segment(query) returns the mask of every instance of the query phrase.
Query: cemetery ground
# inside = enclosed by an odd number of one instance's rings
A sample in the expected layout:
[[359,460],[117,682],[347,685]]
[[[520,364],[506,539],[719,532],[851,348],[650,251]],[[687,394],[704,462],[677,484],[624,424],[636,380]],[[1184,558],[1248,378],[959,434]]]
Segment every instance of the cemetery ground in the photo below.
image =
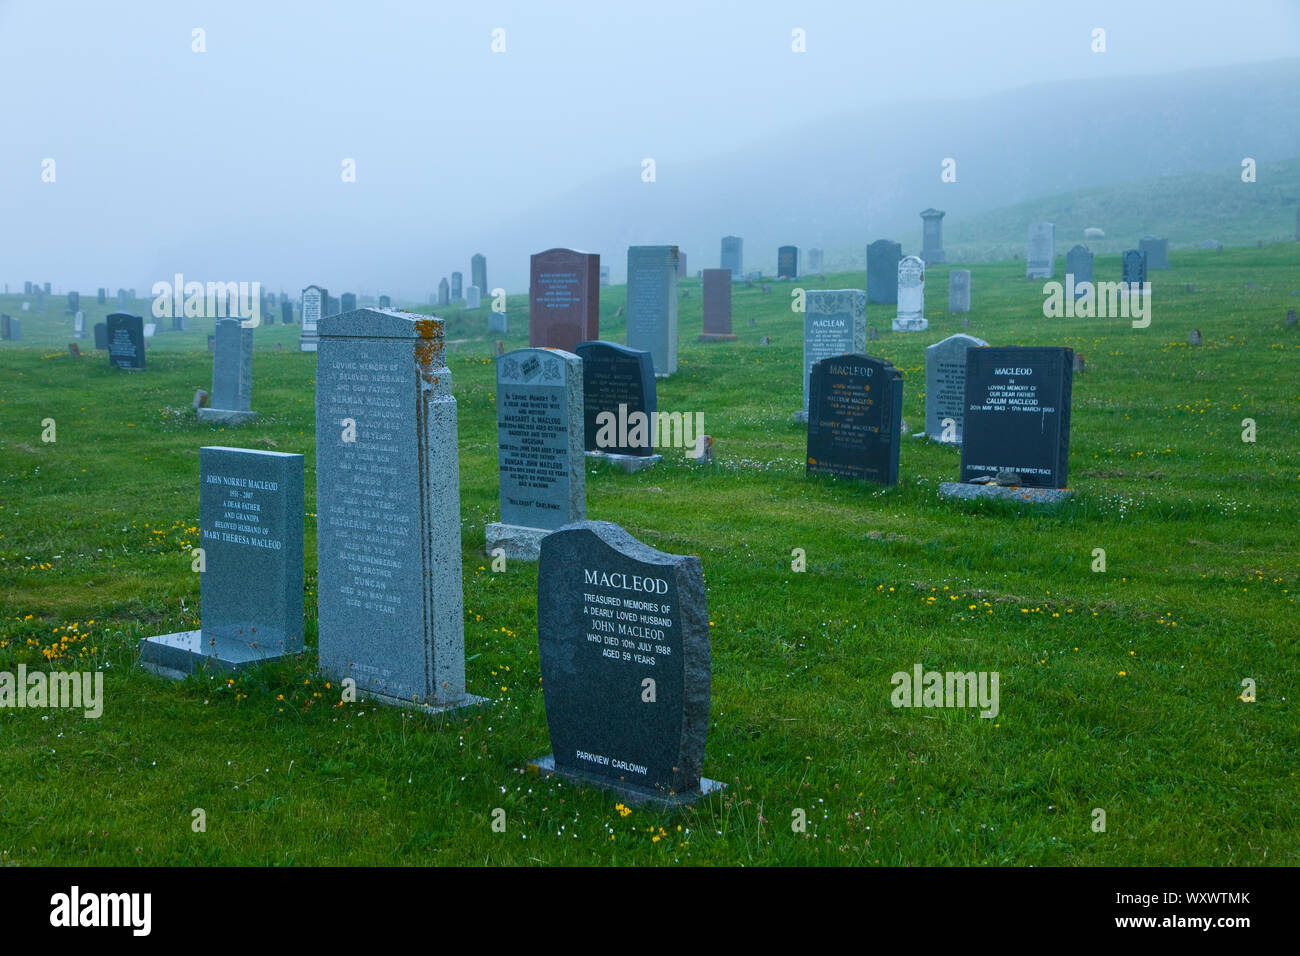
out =
[[[251,423],[235,430],[198,424],[189,406],[194,390],[212,385],[206,321],[152,338],[145,372],[118,372],[85,340],[81,360],[66,354],[73,321],[53,295],[47,313],[20,312],[17,295],[0,298],[0,310],[22,316],[24,341],[0,345],[0,669],[104,670],[104,712],[0,709],[0,861],[11,864],[729,864],[1294,865],[1300,862],[1300,720],[1296,720],[1300,329],[1283,325],[1287,308],[1300,308],[1300,244],[1251,248],[1171,252],[1172,271],[1153,273],[1153,322],[1142,330],[1121,319],[1044,319],[1042,282],[1024,280],[1022,260],[973,266],[969,332],[996,344],[1073,346],[1088,364],[1074,382],[1069,484],[1078,496],[1058,509],[940,498],[939,483],[958,479],[959,449],[904,436],[898,487],[803,476],[805,429],[791,420],[800,403],[802,317],[791,312],[789,289],[863,287],[861,271],[734,290],[734,343],[699,344],[700,281],[682,281],[680,372],[658,384],[661,411],[702,412],[717,459],[700,465],[674,449],[651,471],[588,470],[587,511],[663,551],[700,555],[706,577],[712,644],[712,719],[703,772],[729,789],[677,814],[624,804],[611,792],[532,777],[521,768],[550,750],[537,661],[535,563],[494,573],[482,550],[484,525],[498,516],[494,382],[486,311],[443,310],[458,404],[467,687],[491,702],[458,718],[350,702],[315,672],[314,360],[296,351],[297,325],[257,330]],[[197,627],[198,448],[212,443],[306,455],[306,653],[297,662],[175,684],[135,665],[139,638]],[[889,333],[894,307],[868,304],[867,323],[881,332],[866,348],[905,372],[903,417],[914,433],[924,427],[924,347],[963,328],[946,310],[947,266],[927,270],[927,333]],[[891,707],[891,674],[925,670],[999,672],[999,712]],[[602,338],[623,342],[623,287],[602,288]],[[527,344],[527,297],[510,297],[509,349]],[[1097,256],[1096,279],[1119,279],[1119,255]],[[42,442],[43,419],[55,419],[56,442]],[[792,571],[792,549],[805,550],[807,570]],[[1256,422],[1256,441],[1242,441],[1244,418]],[[103,319],[83,294],[88,327]],[[1242,700],[1245,678],[1255,681],[1255,702]]]

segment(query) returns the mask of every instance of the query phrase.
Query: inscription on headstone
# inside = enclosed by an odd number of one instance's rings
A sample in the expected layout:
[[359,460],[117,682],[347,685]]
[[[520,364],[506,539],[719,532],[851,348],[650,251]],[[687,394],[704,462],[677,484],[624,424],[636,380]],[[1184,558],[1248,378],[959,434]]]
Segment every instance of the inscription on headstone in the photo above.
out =
[[806,462],[806,474],[826,474],[873,481],[886,485],[897,484],[901,431],[902,373],[889,362],[862,354],[827,357],[815,365],[812,372]]
[[144,325],[142,316],[123,313],[113,313],[106,317],[109,366],[131,370],[139,370],[145,367]]
[[814,365],[827,357],[861,352],[865,349],[866,333],[865,315],[866,297],[864,290],[850,289],[833,290],[808,290],[805,295],[803,362],[803,409],[795,415],[796,421],[809,421],[810,377]]
[[971,275],[969,270],[954,270],[949,272],[949,313],[966,313],[970,311],[971,305]]
[[924,296],[925,264],[918,256],[908,256],[900,260],[897,273],[897,312],[892,324],[892,330],[896,332],[906,332],[921,331],[928,328],[928,323],[924,316]]
[[532,255],[530,262],[529,312],[529,346],[534,347],[556,348],[572,352],[579,342],[599,339],[599,286],[600,256],[596,254],[557,248]]
[[1054,274],[1054,262],[1055,256],[1054,245],[1055,227],[1053,223],[1035,223],[1030,226],[1028,232],[1026,265],[1026,277],[1031,279],[1036,278],[1051,278]]
[[326,315],[328,292],[324,289],[313,285],[305,288],[302,293],[300,351],[305,352],[317,352],[318,342],[318,324]]
[[735,336],[732,332],[731,287],[730,271],[723,269],[704,269],[702,281],[702,294],[703,330],[697,341],[725,341],[734,340]]
[[588,455],[610,461],[630,471],[650,466],[662,458],[654,452],[654,431],[657,408],[656,383],[650,353],[607,342],[593,341],[578,344],[574,351],[582,361],[584,400],[584,447]]
[[978,338],[963,334],[956,334],[926,348],[926,432],[933,439],[951,443],[961,443],[964,417],[965,392],[966,350],[975,347],[986,347],[988,343]]
[[676,373],[678,341],[677,246],[631,246],[627,254],[627,347],[650,352],[656,375],[664,376]]

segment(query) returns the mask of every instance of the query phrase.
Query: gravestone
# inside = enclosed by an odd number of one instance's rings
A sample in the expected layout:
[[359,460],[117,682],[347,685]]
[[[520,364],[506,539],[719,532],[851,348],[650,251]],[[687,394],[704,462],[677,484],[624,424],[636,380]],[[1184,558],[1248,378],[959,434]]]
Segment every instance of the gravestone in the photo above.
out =
[[677,274],[679,279],[688,277],[687,266],[687,261],[686,254],[679,249],[678,254],[678,261]]
[[1028,231],[1026,278],[1053,278],[1054,272],[1055,247],[1054,245],[1055,229],[1054,223],[1032,223]]
[[466,288],[466,308],[471,309],[476,309],[480,307],[481,302],[480,295],[480,291],[477,286],[471,285]]
[[1198,346],[1202,344],[1202,336],[1198,329],[1192,329],[1189,335],[1189,346]]
[[1147,255],[1147,270],[1170,270],[1170,265],[1168,259],[1168,239],[1147,235],[1140,239],[1138,248]]
[[102,305],[106,304],[107,290],[101,286],[97,291],[97,304]]
[[357,307],[357,296],[353,293],[343,293],[340,297],[340,313],[345,313],[355,311]]
[[811,389],[806,450],[806,475],[826,474],[893,485],[897,483],[900,446],[903,385],[902,373],[889,362],[862,354],[826,357],[814,365],[811,376]]
[[35,292],[35,311],[42,312],[46,311],[46,293],[38,287]]
[[923,220],[923,237],[921,259],[927,265],[941,264],[947,261],[942,246],[942,220],[945,212],[930,208],[920,213]]
[[79,340],[86,338],[85,317],[85,313],[81,311],[77,311],[74,317],[74,338]]
[[378,298],[378,307],[381,309],[387,309],[391,308],[391,297],[387,295],[380,295]]
[[450,297],[449,284],[447,278],[442,278],[439,282],[437,300],[437,306],[442,307],[447,307],[450,303]]
[[281,316],[283,325],[293,324],[294,318],[294,307],[292,302],[288,301],[283,301],[280,306]]
[[336,679],[355,678],[357,689],[388,703],[441,711],[481,701],[467,694],[465,684],[457,419],[450,372],[445,364],[443,320],[394,310],[364,309],[320,320],[317,363],[316,414],[319,661],[321,671]]
[[1122,256],[1122,282],[1127,284],[1131,291],[1135,287],[1139,287],[1147,281],[1147,269],[1146,252],[1137,250],[1126,250]]
[[1289,327],[1293,327],[1297,325],[1297,317],[1295,308],[1287,311],[1285,319],[1285,326]]
[[304,572],[303,560],[304,464],[303,455],[206,445],[199,449],[199,545],[203,550],[203,569],[199,575],[201,629],[141,639],[140,662],[147,669],[179,679],[203,667],[219,671],[235,671],[302,652],[304,619],[303,608]]
[[539,771],[612,788],[628,802],[673,806],[690,803],[722,786],[701,776],[709,722],[711,667],[708,615],[702,568],[699,557],[663,553],[643,544],[610,522],[581,521],[561,529],[543,539],[538,578],[538,653],[552,754],[535,762]]
[[32,295],[33,285],[30,281],[24,281],[24,295]]
[[599,272],[599,283],[600,287],[608,287],[610,284],[610,271],[608,266],[601,266]]
[[869,341],[878,341],[879,337],[877,329],[874,326],[869,329],[868,338]]
[[109,347],[108,328],[106,323],[95,323],[93,328],[95,347],[98,350],[107,350]]
[[145,323],[143,329],[143,334],[146,339],[154,337],[158,328],[157,323]]
[[1067,252],[1066,263],[1067,287],[1072,281],[1073,297],[1077,298],[1083,295],[1086,289],[1084,283],[1093,283],[1093,254],[1084,245],[1077,244]]
[[493,309],[489,312],[488,325],[489,332],[503,334],[508,334],[508,322],[507,313]]
[[970,311],[971,305],[971,275],[969,270],[951,270],[949,274],[949,313],[966,313]]
[[215,324],[213,383],[211,394],[211,407],[198,410],[197,418],[199,422],[236,426],[257,418],[257,413],[250,410],[251,390],[251,362],[253,347],[253,329],[243,327],[239,319],[220,319]]
[[556,348],[574,353],[577,343],[599,338],[599,285],[600,255],[567,249],[557,248],[532,255],[530,261],[529,305],[529,346],[537,348]]
[[657,393],[652,359],[648,352],[631,349],[610,342],[590,341],[577,344],[574,351],[582,361],[584,404],[584,448],[588,457],[609,462],[629,473],[657,464],[663,457],[653,452],[657,417]]
[[735,340],[736,336],[732,333],[731,282],[730,271],[723,269],[704,269],[702,281],[702,333],[697,337],[700,342],[729,341]]
[[22,341],[21,319],[15,317],[10,320],[9,334],[8,338],[12,341]]
[[317,352],[319,338],[318,324],[326,315],[328,293],[325,289],[313,285],[305,288],[302,293],[300,347],[301,352]]
[[80,308],[79,292],[73,291],[67,293],[67,311],[71,313],[76,313]]
[[794,279],[798,277],[798,247],[786,245],[778,248],[777,279]]
[[879,304],[898,304],[898,269],[902,256],[900,243],[882,239],[870,244],[867,248],[867,290],[868,302]]
[[486,292],[488,288],[486,280],[486,260],[484,255],[480,253],[476,253],[471,258],[471,286],[475,287],[482,293]]
[[963,334],[956,334],[926,348],[926,392],[925,399],[926,421],[925,429],[930,438],[948,443],[961,444],[964,417],[966,353],[969,348],[987,347],[988,343],[978,338]]
[[819,248],[809,248],[806,255],[807,271],[810,274],[817,274],[821,273],[823,266],[823,250]]
[[116,295],[117,299],[117,305],[119,310],[125,310],[127,306],[127,297],[126,290],[119,288]]
[[810,290],[805,293],[803,358],[803,408],[793,416],[797,422],[809,422],[810,378],[813,367],[824,358],[861,352],[865,349],[866,333],[865,321],[866,297],[864,290],[850,289],[834,290]]
[[451,287],[450,292],[452,302],[459,302],[463,300],[463,295],[462,286],[463,280],[462,273],[458,272],[452,272],[451,277]]
[[998,478],[999,472],[1010,472],[1019,477],[1013,484],[1033,488],[1064,489],[1067,484],[1073,352],[1070,348],[1006,346],[968,349],[966,353],[966,376],[961,471],[961,482]]
[[130,370],[140,370],[145,368],[145,360],[144,325],[142,316],[123,313],[114,313],[107,316],[106,323],[107,346],[110,366]]
[[919,257],[909,256],[900,260],[897,273],[897,312],[892,324],[892,330],[896,332],[907,332],[922,331],[928,328],[928,323],[924,316],[924,294],[925,264]]
[[677,369],[678,333],[677,246],[630,246],[627,255],[627,311],[626,332],[628,348],[647,351],[651,354],[656,375],[662,377],[675,373]]
[[720,268],[730,270],[732,277],[732,281],[740,281],[744,279],[743,262],[743,241],[740,237],[732,236],[725,236],[721,241]]
[[497,406],[500,521],[486,525],[486,551],[490,555],[500,547],[508,558],[537,561],[542,538],[559,527],[585,519],[584,392],[582,361],[577,355],[559,350],[526,348],[509,352],[496,360],[496,402]]
[[76,342],[70,342],[68,347],[70,356],[76,358],[80,358],[82,354],[78,345]]

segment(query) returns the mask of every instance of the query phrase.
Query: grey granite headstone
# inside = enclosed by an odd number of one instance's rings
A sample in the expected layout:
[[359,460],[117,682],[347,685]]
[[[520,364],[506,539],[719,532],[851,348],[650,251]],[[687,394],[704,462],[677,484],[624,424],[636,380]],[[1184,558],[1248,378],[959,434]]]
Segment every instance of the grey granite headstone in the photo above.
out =
[[450,306],[450,289],[448,281],[444,276],[439,282],[436,306],[445,307]]
[[883,238],[870,244],[867,248],[867,290],[868,302],[878,304],[896,304],[898,295],[898,268],[902,257],[901,244]]
[[67,293],[67,311],[71,313],[76,313],[80,307],[80,303],[79,292],[75,291],[71,291]]
[[610,270],[608,266],[601,266],[599,270],[599,287],[607,287],[611,284],[610,279]]
[[[964,334],[956,334],[926,348],[926,363],[925,430],[931,439],[957,444],[961,444],[964,415],[966,353],[969,348],[989,346],[984,340]],[[945,424],[946,419],[952,419],[951,427]]]
[[318,347],[318,324],[326,315],[328,293],[325,289],[313,285],[305,288],[302,293],[301,318],[302,322],[299,347],[301,352],[316,352]]
[[892,331],[899,332],[923,331],[928,328],[928,323],[924,316],[924,296],[925,264],[919,257],[909,256],[900,260],[897,273],[898,281],[897,312],[892,324]]
[[806,254],[807,274],[818,274],[822,272],[823,264],[823,250],[819,248],[809,248]]
[[320,320],[317,363],[316,416],[319,658],[321,671],[337,679],[353,678],[358,689],[389,703],[443,710],[480,702],[465,690],[459,479],[456,406],[445,358],[443,320],[395,310],[362,309]]
[[1146,252],[1138,250],[1126,250],[1122,255],[1122,282],[1127,284],[1131,290],[1140,286],[1147,281],[1147,269]]
[[970,311],[971,305],[971,274],[969,270],[951,270],[949,274],[949,304],[948,309],[950,313],[966,313]]
[[10,319],[9,340],[14,341],[22,341],[21,321],[18,317]]
[[38,288],[35,292],[35,311],[42,312],[46,311],[46,294],[43,290]]
[[730,270],[733,281],[740,281],[744,278],[743,263],[743,241],[740,237],[732,236],[725,236],[721,241],[720,268]]
[[942,247],[942,220],[945,212],[931,208],[920,213],[923,220],[923,237],[921,258],[926,265],[942,264],[947,260]]
[[123,313],[114,313],[106,317],[109,366],[130,370],[139,370],[145,368],[144,322],[142,316]]
[[486,293],[488,289],[486,278],[486,259],[484,255],[480,253],[476,253],[471,258],[471,286],[475,287],[482,293]]
[[777,273],[777,279],[794,279],[799,277],[798,260],[798,250],[796,246],[789,245],[778,248]]
[[1198,329],[1192,329],[1189,335],[1189,346],[1198,346],[1202,344],[1202,336]]
[[107,296],[107,290],[101,286],[97,291],[97,304],[102,305],[106,304]]
[[24,280],[24,295],[31,295],[32,293],[33,285],[31,281]]
[[381,309],[387,309],[391,308],[391,297],[387,295],[380,295],[378,298],[378,307]]
[[1026,265],[1026,278],[1052,278],[1054,274],[1055,245],[1054,247],[1055,227],[1053,223],[1036,223],[1029,226],[1028,235]]
[[731,276],[727,269],[705,269],[702,275],[702,331],[697,340],[702,342],[729,341],[735,340],[736,336],[732,332]]
[[488,324],[488,328],[489,332],[501,334],[508,334],[508,317],[506,312],[499,312],[494,309],[489,313]]
[[679,249],[678,254],[678,266],[677,273],[679,279],[688,277],[687,266],[687,261],[686,254]]
[[77,311],[74,317],[74,339],[84,339],[86,336],[85,319],[85,313],[81,311]]
[[346,292],[340,295],[339,313],[346,313],[356,310],[357,306],[357,297],[355,293]]
[[471,309],[475,309],[479,308],[481,304],[480,291],[476,285],[471,285],[466,288],[466,308]]
[[647,351],[651,354],[656,375],[662,377],[677,372],[678,331],[677,246],[630,246],[627,255],[627,344],[629,348]]
[[540,771],[612,788],[630,802],[672,806],[691,803],[722,786],[701,776],[710,716],[711,658],[709,624],[702,566],[697,556],[666,554],[642,544],[614,523],[583,521],[562,528],[543,539],[538,578],[537,620],[542,687],[553,754],[536,762]]
[[257,413],[250,410],[251,390],[251,362],[253,347],[253,327],[245,328],[239,319],[221,319],[216,322],[215,334],[211,407],[198,409],[197,421],[234,426],[256,419]]
[[293,324],[294,320],[294,307],[292,302],[286,300],[280,304],[281,318],[283,325]]
[[1140,239],[1138,248],[1147,254],[1147,270],[1166,270],[1170,269],[1168,257],[1168,239],[1147,235]]
[[202,667],[218,670],[236,670],[300,653],[303,646],[303,589],[304,456],[260,450],[207,446],[200,448],[199,539],[204,567],[200,574],[200,629],[141,640],[140,661],[146,668],[179,678]]
[[577,344],[575,352],[582,361],[584,396],[584,447],[589,458],[605,461],[627,472],[642,470],[660,461],[662,457],[654,452],[657,424],[657,392],[652,360],[649,353],[602,341],[589,341]]
[[825,358],[864,351],[866,338],[866,291],[855,289],[807,290],[805,295],[804,330],[802,378],[803,392],[803,407],[793,416],[797,422],[808,422],[811,371],[815,364]]
[[542,538],[563,525],[585,519],[585,480],[583,378],[582,360],[576,355],[561,350],[525,348],[507,353],[496,360],[496,392],[501,520],[486,525],[486,553],[502,548],[508,558],[537,561]]
[[1073,297],[1077,298],[1085,294],[1086,289],[1084,283],[1093,283],[1093,255],[1088,248],[1077,243],[1066,255],[1066,265],[1067,287],[1072,283]]
[[859,353],[826,357],[814,365],[810,378],[810,403],[806,450],[806,475],[823,474],[890,485],[897,484],[902,425],[901,414],[903,391],[902,373],[887,361]]
[[451,272],[451,282],[450,293],[452,302],[459,302],[463,300],[463,293],[462,286],[463,280],[462,273],[458,272]]
[[106,323],[95,323],[93,330],[96,350],[107,350],[109,347],[108,328]]
[[117,293],[116,292],[118,309],[123,311],[127,306],[127,294],[125,289],[118,288]]

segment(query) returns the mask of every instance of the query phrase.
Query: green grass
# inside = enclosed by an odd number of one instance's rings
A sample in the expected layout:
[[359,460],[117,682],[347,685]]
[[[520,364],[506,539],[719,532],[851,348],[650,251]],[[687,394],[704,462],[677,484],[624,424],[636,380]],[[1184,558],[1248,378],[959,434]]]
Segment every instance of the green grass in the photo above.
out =
[[[549,749],[536,654],[536,567],[518,562],[494,575],[482,555],[484,525],[497,516],[495,417],[488,312],[445,311],[459,417],[468,687],[493,703],[457,720],[339,701],[314,668],[314,654],[235,679],[167,682],[134,666],[138,638],[198,626],[198,582],[187,551],[196,539],[198,446],[223,443],[306,455],[307,640],[315,646],[314,358],[295,352],[295,329],[259,330],[254,365],[255,424],[228,431],[195,423],[188,403],[212,375],[202,331],[156,339],[143,374],[110,371],[103,353],[68,357],[69,317],[23,313],[25,342],[0,345],[0,670],[97,666],[106,672],[106,711],[98,721],[65,711],[0,710],[0,860],[20,864],[531,864],[1293,864],[1300,863],[1296,628],[1300,329],[1284,327],[1285,309],[1300,307],[1300,244],[1222,252],[1172,251],[1173,271],[1154,273],[1153,324],[1042,318],[1041,283],[1024,281],[1022,262],[974,266],[970,332],[995,344],[1070,345],[1088,360],[1074,387],[1070,479],[1078,498],[1057,510],[940,499],[937,485],[958,475],[958,451],[905,437],[897,488],[803,476],[804,430],[790,419],[800,402],[801,320],[790,311],[789,283],[735,291],[735,343],[699,345],[700,283],[683,282],[680,373],[660,384],[661,410],[703,412],[718,460],[701,467],[672,450],[658,468],[632,476],[601,469],[588,474],[588,516],[617,522],[654,548],[702,556],[713,628],[712,724],[704,770],[730,788],[690,812],[618,811],[611,793],[530,777],[520,768]],[[999,671],[1002,713],[987,721],[971,710],[894,710],[889,676],[919,663],[928,669]],[[889,307],[867,307],[883,338],[867,348],[905,371],[905,420],[923,424],[924,347],[961,328],[946,312],[947,269],[929,269],[929,333],[892,335]],[[603,336],[621,342],[623,288],[602,289]],[[512,296],[508,348],[526,344],[526,301]],[[1098,256],[1096,278],[1119,278],[1118,256]],[[861,287],[863,275],[828,275],[826,287]],[[807,550],[808,572],[791,572],[791,549]],[[1238,700],[1246,677],[1258,682],[1258,702]],[[44,418],[56,419],[57,443],[40,441]],[[807,834],[790,831],[795,808],[807,811]],[[1107,810],[1107,832],[1089,829],[1095,807]],[[1257,421],[1257,442],[1240,441],[1245,417]],[[1106,549],[1107,572],[1090,571],[1097,547]],[[506,832],[491,831],[493,809],[506,810]],[[207,832],[192,831],[193,809],[206,811]],[[1185,344],[1193,326],[1205,335],[1200,349]]]

